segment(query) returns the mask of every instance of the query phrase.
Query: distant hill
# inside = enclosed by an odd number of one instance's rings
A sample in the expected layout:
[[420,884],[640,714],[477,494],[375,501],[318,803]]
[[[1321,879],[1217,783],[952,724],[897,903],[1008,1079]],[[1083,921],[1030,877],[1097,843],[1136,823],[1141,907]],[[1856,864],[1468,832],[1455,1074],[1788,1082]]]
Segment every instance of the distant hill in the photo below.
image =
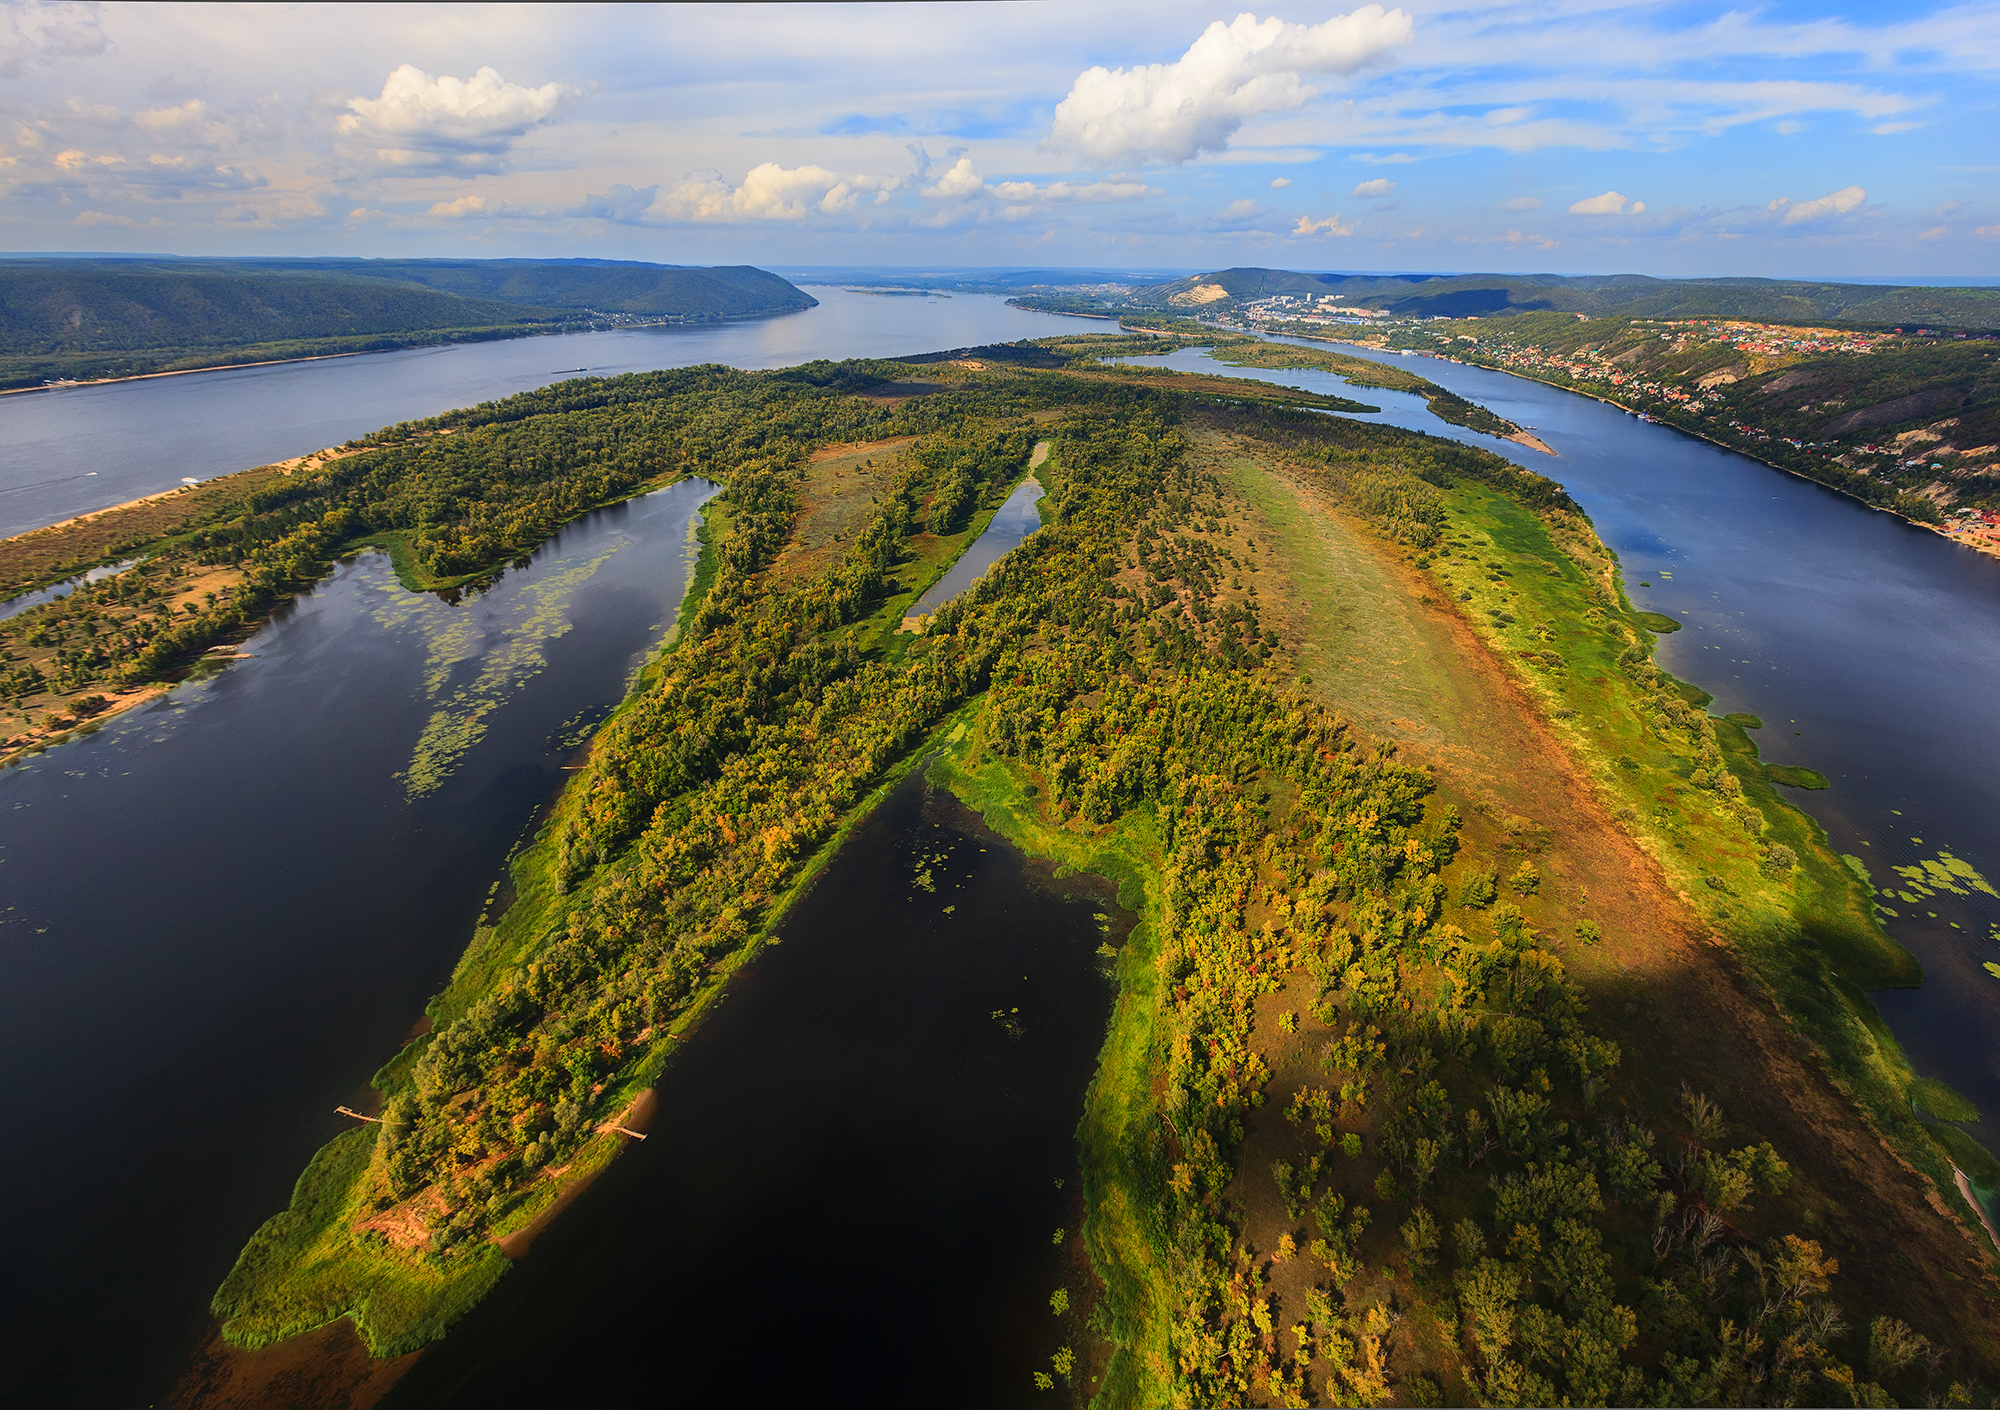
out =
[[597,260],[199,260],[0,258],[0,387],[32,386],[53,378],[87,379],[451,341],[520,336],[562,328],[653,321],[756,317],[811,308],[818,302],[776,275],[750,267],[693,268]]
[[1102,295],[1089,299],[1059,296],[1030,303],[1082,312],[1121,306],[1188,311],[1227,311],[1242,303],[1277,295],[1340,295],[1345,302],[1402,316],[1484,317],[1542,311],[1580,313],[1596,317],[1739,317],[1790,323],[1835,323],[1886,327],[1917,322],[1975,329],[2000,328],[2000,289],[1867,285],[1743,278],[1677,280],[1635,275],[1585,276],[1535,275],[1349,275],[1233,267],[1133,289],[1121,299]]

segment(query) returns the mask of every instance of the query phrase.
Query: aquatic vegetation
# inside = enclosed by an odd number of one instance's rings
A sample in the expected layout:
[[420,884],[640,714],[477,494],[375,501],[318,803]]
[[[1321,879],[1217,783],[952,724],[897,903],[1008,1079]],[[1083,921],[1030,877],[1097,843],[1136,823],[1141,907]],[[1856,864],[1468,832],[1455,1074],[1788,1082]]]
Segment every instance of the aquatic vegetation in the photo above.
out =
[[1894,873],[1904,878],[1908,886],[1899,894],[1906,903],[1915,904],[1918,899],[1933,896],[1940,891],[1962,897],[1969,897],[1976,891],[2000,900],[2000,892],[1974,867],[1947,851],[1940,851],[1935,858],[1922,860],[1914,865],[1891,867]]

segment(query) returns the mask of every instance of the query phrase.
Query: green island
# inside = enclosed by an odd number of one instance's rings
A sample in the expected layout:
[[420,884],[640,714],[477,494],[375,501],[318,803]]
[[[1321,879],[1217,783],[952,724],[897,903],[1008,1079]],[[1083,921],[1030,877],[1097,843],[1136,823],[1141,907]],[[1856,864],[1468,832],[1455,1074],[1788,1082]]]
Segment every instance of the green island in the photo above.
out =
[[[1097,1404],[1966,1403],[2000,1381],[1993,1248],[1958,1182],[1990,1195],[2000,1166],[1953,1123],[1978,1114],[1941,1083],[1918,1083],[1864,993],[1922,977],[1876,922],[1876,890],[1776,788],[1745,728],[1652,663],[1652,637],[1585,516],[1550,480],[1455,442],[1321,414],[1321,401],[1254,383],[1125,371],[1043,339],[1042,357],[981,348],[918,363],[824,363],[759,375],[714,367],[573,382],[385,431],[293,472],[255,471],[166,529],[141,566],[40,610],[78,643],[89,620],[159,624],[125,661],[132,684],[168,677],[366,540],[393,542],[417,584],[454,582],[508,560],[586,509],[688,475],[719,482],[678,633],[643,672],[511,873],[516,900],[474,933],[424,1032],[378,1072],[379,1117],[323,1147],[213,1298],[227,1340],[254,1349],[348,1318],[375,1356],[405,1353],[446,1332],[643,1120],[652,1083],[888,783],[919,767],[1026,853],[1112,878],[1138,922],[1115,957],[1116,999],[1079,1128],[1090,1263],[1054,1301],[1070,1342],[1034,1384]],[[912,635],[901,616],[1020,479],[1038,442],[1045,527]],[[234,575],[210,604],[184,587],[199,572]]]
[[[1424,397],[1433,413],[1445,422],[1490,435],[1518,440],[1547,452],[1549,447],[1508,420],[1408,370],[1328,349],[1274,341],[1216,329],[1191,318],[1130,318],[1131,331],[1111,334],[1039,340],[1039,346],[1061,351],[1070,367],[1083,368],[1101,365],[1103,358],[1161,355],[1187,347],[1206,347],[1216,361],[1235,366],[1271,369],[1311,369],[1334,373],[1353,386],[1401,391]],[[1346,412],[1378,412],[1380,408],[1340,398],[1328,398],[1330,409]]]

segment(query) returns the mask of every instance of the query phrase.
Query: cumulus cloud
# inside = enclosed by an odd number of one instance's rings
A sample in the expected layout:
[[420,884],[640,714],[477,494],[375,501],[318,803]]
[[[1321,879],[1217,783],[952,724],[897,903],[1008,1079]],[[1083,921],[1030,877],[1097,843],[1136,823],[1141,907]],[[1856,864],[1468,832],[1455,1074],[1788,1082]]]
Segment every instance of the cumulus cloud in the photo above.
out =
[[926,198],[956,202],[995,199],[1022,208],[1043,204],[1085,204],[1136,200],[1158,192],[1141,181],[1112,179],[1085,183],[1058,181],[1039,186],[1029,181],[1006,181],[990,184],[978,175],[970,156],[959,156],[952,167],[935,183],[920,192]]
[[512,143],[553,116],[570,90],[554,82],[532,89],[506,81],[493,67],[481,67],[470,79],[433,75],[406,63],[390,73],[378,98],[353,97],[334,127],[354,152],[370,155],[378,165],[428,175],[440,170],[465,174],[505,171]]
[[1568,209],[1571,214],[1598,216],[1605,215],[1634,215],[1643,213],[1647,208],[1643,202],[1630,199],[1613,190],[1594,197],[1574,202]]
[[451,201],[435,202],[426,213],[432,217],[447,219],[494,218],[517,214],[519,210],[510,203],[475,195],[466,195]]
[[1279,177],[1273,179],[1270,183],[1271,189],[1284,189],[1289,187],[1292,183],[1289,177]]
[[1523,196],[1496,203],[1495,209],[1507,212],[1523,212],[1540,209],[1545,205],[1542,199],[1531,196]]
[[638,226],[696,223],[800,222],[815,216],[852,215],[868,195],[878,204],[911,183],[912,178],[845,175],[812,164],[788,169],[772,161],[750,168],[741,184],[731,184],[713,169],[699,170],[670,185],[639,188],[614,183],[605,194],[589,193],[578,205],[565,209],[516,206],[468,199],[434,205],[431,214],[446,218],[477,216],[582,218]]
[[1977,236],[1984,238],[2000,238],[2000,224],[1995,224],[1975,228],[1973,233]]
[[1767,209],[1773,212],[1783,212],[1782,221],[1788,226],[1822,219],[1854,210],[1865,202],[1867,194],[1864,188],[1851,186],[1810,201],[1796,203],[1786,198],[1777,198],[1770,202]]
[[772,161],[751,168],[740,186],[731,187],[717,176],[694,175],[666,189],[654,202],[651,209],[668,220],[700,222],[801,221],[815,211],[828,215],[852,212],[858,204],[856,181],[813,164],[787,169]]
[[1304,237],[1322,233],[1332,236],[1348,236],[1354,234],[1354,226],[1343,222],[1336,214],[1316,221],[1307,216],[1300,216],[1295,227],[1291,233],[1295,237]]
[[1397,188],[1398,183],[1386,178],[1376,178],[1359,183],[1348,193],[1352,197],[1377,198],[1387,196]]
[[1081,73],[1056,111],[1047,146],[1103,167],[1152,162],[1182,163],[1204,152],[1221,151],[1244,122],[1257,116],[1299,108],[1318,93],[1303,81],[1307,74],[1350,74],[1412,38],[1412,22],[1407,14],[1372,4],[1313,26],[1286,23],[1274,16],[1261,22],[1246,12],[1229,24],[1214,21],[1177,62],[1108,70],[1099,64]]

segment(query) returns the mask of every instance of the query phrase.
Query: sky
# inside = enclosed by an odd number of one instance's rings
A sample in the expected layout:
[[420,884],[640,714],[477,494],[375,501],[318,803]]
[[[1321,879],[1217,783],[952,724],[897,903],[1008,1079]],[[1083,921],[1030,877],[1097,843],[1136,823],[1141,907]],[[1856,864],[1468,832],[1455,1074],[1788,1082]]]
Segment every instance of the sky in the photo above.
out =
[[1242,11],[1212,3],[1024,0],[986,5],[643,6],[0,4],[0,250],[252,255],[602,257],[693,264],[1335,269],[1919,278],[2000,274],[2000,2],[1725,5],[1566,0],[1531,5],[1428,0],[1345,8],[1292,2]]

